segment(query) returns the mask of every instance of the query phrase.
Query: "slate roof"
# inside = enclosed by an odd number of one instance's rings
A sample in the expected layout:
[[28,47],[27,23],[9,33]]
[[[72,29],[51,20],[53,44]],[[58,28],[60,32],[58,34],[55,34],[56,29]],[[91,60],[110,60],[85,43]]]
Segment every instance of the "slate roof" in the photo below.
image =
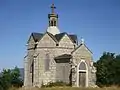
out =
[[[56,34],[55,36],[48,32],[45,33],[49,33],[48,34],[55,42],[59,42],[66,33],[72,41],[73,43],[77,43],[77,36],[75,35],[68,35],[65,31],[64,33]],[[30,35],[34,37],[33,38],[35,41],[36,42],[40,40],[44,35],[43,33],[36,33],[34,32]]]
[[67,34],[72,41],[73,43],[77,43],[77,36],[75,35],[70,35],[65,32],[58,34],[55,35],[55,37],[58,41],[59,42],[64,35]]
[[72,57],[72,55],[68,54],[65,54],[58,56],[53,59],[71,59]]
[[43,34],[41,33],[32,33],[33,38],[35,41],[36,42],[40,40],[42,38]]
[[66,33],[59,33],[61,34],[56,34],[55,37],[58,41],[58,43],[61,39]]
[[69,35],[69,36],[73,41],[74,43],[78,43],[77,36],[75,35]]

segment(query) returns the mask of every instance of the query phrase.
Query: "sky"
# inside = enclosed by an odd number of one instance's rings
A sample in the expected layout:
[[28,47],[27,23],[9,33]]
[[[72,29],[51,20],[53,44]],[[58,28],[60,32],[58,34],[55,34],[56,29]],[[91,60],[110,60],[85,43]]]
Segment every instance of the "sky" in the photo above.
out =
[[120,24],[120,0],[53,0],[4,0],[0,0],[0,71],[4,68],[13,68],[16,66],[20,67],[20,68],[24,67],[24,57],[27,51],[26,48],[26,44],[29,37],[32,32],[40,32],[44,33],[46,30],[48,26],[48,15],[51,11],[50,6],[53,2],[55,4],[56,8],[55,12],[59,15],[59,24],[58,28],[60,29],[60,32],[67,32],[71,34],[76,34],[78,37],[80,43],[81,36],[83,39],[84,37],[85,43],[89,49],[93,52],[93,55],[94,61],[97,61],[104,51],[108,52],[112,52],[118,54],[120,54]]

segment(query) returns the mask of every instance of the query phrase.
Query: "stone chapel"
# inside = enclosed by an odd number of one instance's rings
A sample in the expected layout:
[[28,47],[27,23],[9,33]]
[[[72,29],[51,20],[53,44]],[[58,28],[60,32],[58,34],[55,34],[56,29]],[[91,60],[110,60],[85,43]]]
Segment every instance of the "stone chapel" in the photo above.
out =
[[70,83],[73,87],[94,87],[96,84],[96,69],[93,65],[93,60],[92,53],[89,48],[88,48],[84,42],[83,38],[78,46],[78,40],[76,35],[67,33],[65,32],[60,32],[59,28],[58,27],[58,16],[55,12],[54,9],[56,8],[53,3],[51,7],[52,10],[50,14],[48,14],[49,25],[45,33],[37,33],[35,32],[31,33],[31,34],[27,42],[27,54],[24,58],[24,86],[29,86],[27,87],[33,86],[33,87],[37,86],[40,87],[44,84],[45,85],[49,83],[50,82],[54,82],[61,81],[66,83]]

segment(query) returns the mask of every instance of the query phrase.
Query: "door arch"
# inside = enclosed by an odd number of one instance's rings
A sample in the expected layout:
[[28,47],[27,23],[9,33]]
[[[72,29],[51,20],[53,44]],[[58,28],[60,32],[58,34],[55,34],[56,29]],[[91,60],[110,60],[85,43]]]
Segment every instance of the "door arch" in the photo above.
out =
[[86,60],[81,60],[77,67],[77,86],[80,87],[87,87],[88,85],[88,67],[85,61]]

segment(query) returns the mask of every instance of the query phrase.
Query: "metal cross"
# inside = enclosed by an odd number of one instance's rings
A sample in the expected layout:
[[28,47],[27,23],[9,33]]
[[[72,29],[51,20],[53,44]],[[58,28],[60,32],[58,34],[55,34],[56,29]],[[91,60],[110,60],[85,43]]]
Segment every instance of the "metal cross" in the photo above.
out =
[[52,13],[54,13],[54,9],[56,9],[56,8],[53,3],[51,6]]

